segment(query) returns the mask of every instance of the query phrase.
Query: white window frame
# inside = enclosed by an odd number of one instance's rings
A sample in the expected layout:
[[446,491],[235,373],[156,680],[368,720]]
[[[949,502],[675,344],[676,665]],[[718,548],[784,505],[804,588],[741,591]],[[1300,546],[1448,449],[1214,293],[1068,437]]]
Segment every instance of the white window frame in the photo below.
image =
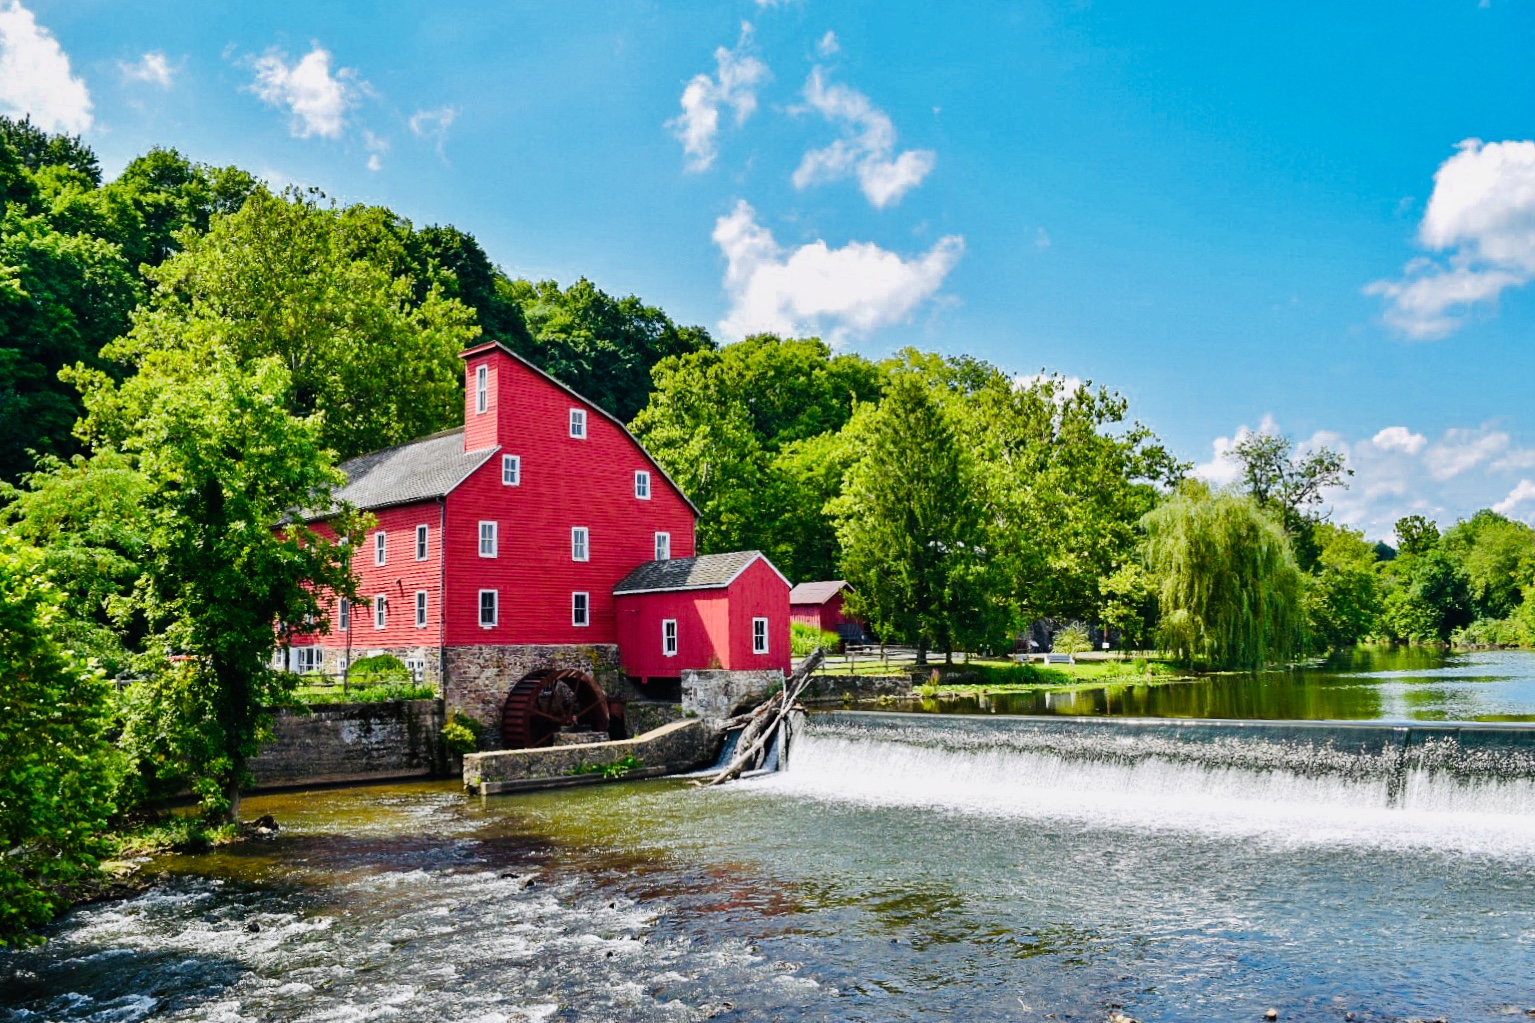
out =
[[[495,589],[483,589],[478,592],[477,605],[478,622],[481,628],[493,628],[498,625],[499,613],[499,591]],[[490,598],[490,619],[487,623],[485,615],[486,605],[485,599],[488,594]]]
[[572,626],[577,627],[588,627],[590,623],[591,610],[590,605],[590,593],[585,591],[577,591],[572,593]]
[[298,674],[305,674],[319,670],[323,665],[323,648],[318,646],[302,646],[293,648],[294,654],[293,671]]
[[478,527],[478,547],[479,557],[493,559],[498,557],[498,522],[491,520],[480,520]]
[[415,594],[415,627],[419,629],[428,627],[428,590],[418,590]]
[[387,533],[383,530],[378,530],[375,534],[374,547],[375,545],[375,565],[382,566],[386,564],[387,560]]
[[670,532],[659,531],[654,534],[654,561],[671,560]]
[[571,558],[573,562],[589,562],[591,554],[589,528],[584,526],[572,526],[571,531]]
[[340,598],[338,612],[339,610],[339,631],[344,633],[351,631],[351,604],[348,598]]
[[587,414],[585,409],[579,408],[569,408],[569,436],[574,439],[587,440]]
[[520,486],[520,455],[507,454],[502,456],[502,485],[507,486]]
[[752,654],[764,655],[769,653],[769,619],[765,617],[753,617],[752,622]]
[[488,410],[488,364],[482,363],[475,369],[475,408],[476,414],[485,414]]
[[429,559],[429,527],[423,523],[416,527],[415,534],[415,560],[420,561],[425,561]]
[[634,494],[637,499],[646,500],[651,500],[651,473],[646,470],[636,470],[634,474]]
[[403,662],[407,669],[411,673],[413,681],[419,684],[424,677],[426,663],[425,658],[415,657],[406,657]]
[[373,605],[375,630],[381,631],[387,628],[388,598],[387,594],[377,594],[374,599]]
[[678,623],[676,619],[663,619],[661,623],[661,646],[663,656],[674,657],[678,655],[679,642]]

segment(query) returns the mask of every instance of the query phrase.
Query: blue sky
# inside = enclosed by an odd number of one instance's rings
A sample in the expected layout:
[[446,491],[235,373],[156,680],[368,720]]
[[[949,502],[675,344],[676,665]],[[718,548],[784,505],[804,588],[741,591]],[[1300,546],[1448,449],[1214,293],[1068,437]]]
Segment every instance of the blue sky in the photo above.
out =
[[1267,425],[1345,450],[1356,472],[1352,488],[1332,499],[1336,516],[1381,537],[1410,510],[1450,520],[1487,505],[1535,518],[1535,203],[1535,5],[1526,0],[1424,4],[1035,3],[977,4],[794,2],[418,5],[51,2],[0,0],[0,109],[84,133],[111,174],[153,144],[173,145],[198,161],[241,164],[275,182],[317,185],[341,200],[384,203],[418,223],[452,223],[474,234],[509,272],[568,281],[584,273],[610,292],[636,293],[725,340],[751,328],[809,331],[876,358],[906,344],[980,356],[1023,374],[1046,368],[1122,390],[1141,419],[1213,479],[1230,475],[1216,453],[1243,429]]

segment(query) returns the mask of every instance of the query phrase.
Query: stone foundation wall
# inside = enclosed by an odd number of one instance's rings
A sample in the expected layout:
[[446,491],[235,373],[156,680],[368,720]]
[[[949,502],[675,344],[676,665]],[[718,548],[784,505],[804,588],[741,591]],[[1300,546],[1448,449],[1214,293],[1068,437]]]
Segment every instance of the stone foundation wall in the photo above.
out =
[[784,681],[782,670],[733,671],[721,669],[685,670],[682,676],[682,706],[684,713],[700,718],[711,725],[745,711],[761,702],[775,686],[781,687]]
[[612,764],[631,756],[641,763],[623,776],[627,778],[644,778],[683,771],[709,763],[715,754],[718,736],[697,720],[678,721],[634,739],[580,745],[477,753],[464,757],[463,776],[465,787],[472,793],[485,794],[607,781],[600,772],[571,773],[581,767]]
[[625,720],[628,733],[631,738],[673,722],[683,720],[685,716],[682,706],[658,701],[631,701],[626,705]]
[[[380,647],[354,646],[350,652],[350,661],[354,664],[361,658],[387,654],[395,656],[404,662],[414,659],[422,661],[422,683],[436,687],[441,693],[441,647],[434,646]],[[322,660],[318,671],[338,680],[343,673],[342,662],[349,656],[345,647],[322,647]],[[280,647],[274,654],[272,661],[273,667],[286,668],[289,662],[284,661],[285,651]]]
[[307,710],[285,708],[273,711],[274,740],[263,747],[251,766],[258,788],[433,776],[445,770],[440,736],[443,720],[440,704],[435,699],[362,704],[326,705]]
[[913,679],[911,675],[813,675],[803,698],[804,702],[811,704],[836,704],[874,700],[882,696],[905,697],[912,695]]
[[588,672],[608,695],[635,700],[639,695],[619,670],[617,646],[612,644],[584,645],[484,645],[449,647],[446,652],[447,678],[443,693],[448,711],[460,711],[485,726],[481,738],[481,750],[501,749],[500,725],[504,702],[512,687],[530,672],[547,668],[572,669]]

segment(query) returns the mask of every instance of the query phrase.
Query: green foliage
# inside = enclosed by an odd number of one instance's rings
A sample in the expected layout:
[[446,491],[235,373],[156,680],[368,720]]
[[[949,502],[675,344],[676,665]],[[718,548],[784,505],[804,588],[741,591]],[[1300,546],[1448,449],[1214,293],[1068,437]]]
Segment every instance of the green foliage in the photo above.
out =
[[1399,519],[1396,523],[1394,529],[1398,542],[1398,554],[1410,556],[1425,553],[1437,546],[1441,535],[1436,524],[1422,515],[1414,514]]
[[806,657],[819,647],[827,651],[833,651],[839,648],[842,641],[836,633],[819,629],[814,626],[799,622],[791,622],[791,653],[796,657]]
[[0,946],[26,940],[26,931],[44,922],[68,901],[67,887],[91,876],[107,847],[103,838],[120,770],[120,760],[107,740],[110,717],[109,693],[99,673],[57,642],[52,631],[64,616],[61,593],[47,580],[43,555],[11,535],[0,533],[0,851]]
[[347,674],[348,683],[363,687],[374,685],[406,683],[413,681],[412,673],[400,658],[389,654],[380,654],[372,656],[360,658],[352,663]]
[[606,780],[616,780],[622,778],[630,772],[643,766],[642,761],[634,755],[630,754],[618,760],[603,764],[579,764],[571,768],[567,774],[574,776],[581,776],[595,774],[600,774]]
[[1152,581],[1141,562],[1132,560],[1120,565],[1110,574],[1099,581],[1099,588],[1103,599],[1098,616],[1104,625],[1118,633],[1121,648],[1142,649],[1147,639],[1149,626],[1155,621],[1156,609]]
[[324,705],[358,703],[379,703],[406,700],[432,699],[438,694],[432,685],[409,683],[390,683],[361,686],[351,685],[344,687],[337,685],[304,687],[301,680],[292,695],[296,703],[304,705]]
[[1414,642],[1446,642],[1455,630],[1471,623],[1476,615],[1469,581],[1459,565],[1438,545],[1412,554],[1404,553],[1389,565],[1389,577],[1392,587],[1385,600],[1382,628],[1392,639]]
[[72,169],[94,185],[100,184],[101,177],[99,163],[93,151],[77,136],[50,133],[33,124],[28,116],[20,120],[0,115],[0,139],[17,157],[22,165],[34,172],[50,166],[63,166]]
[[1057,652],[1073,655],[1090,651],[1092,647],[1089,631],[1083,623],[1078,622],[1068,624],[1060,628],[1052,638],[1052,649]]
[[1248,435],[1232,447],[1231,454],[1241,466],[1243,488],[1259,506],[1276,512],[1289,537],[1301,568],[1308,572],[1316,570],[1320,553],[1313,539],[1313,527],[1319,520],[1314,509],[1322,500],[1323,491],[1330,487],[1344,486],[1352,472],[1342,455],[1324,447],[1305,453],[1296,453],[1292,440],[1282,435],[1263,432]]
[[474,752],[478,750],[484,726],[475,719],[455,709],[450,715],[441,732],[446,747],[451,753],[462,755]]
[[1147,567],[1155,583],[1162,613],[1158,642],[1185,665],[1253,670],[1290,658],[1301,648],[1304,628],[1302,603],[1304,582],[1282,527],[1250,498],[1228,494],[1212,495],[1196,486],[1186,486],[1145,517]]
[[1376,550],[1360,532],[1327,523],[1318,523],[1314,528],[1314,545],[1318,552],[1318,566],[1306,589],[1306,610],[1309,636],[1314,646],[1320,649],[1337,649],[1355,644],[1378,633],[1384,608],[1384,591],[1380,574],[1376,570]]
[[1476,616],[1502,620],[1524,601],[1524,590],[1535,575],[1535,529],[1489,510],[1483,510],[1447,530],[1439,541],[1439,548],[1458,566],[1465,577]]

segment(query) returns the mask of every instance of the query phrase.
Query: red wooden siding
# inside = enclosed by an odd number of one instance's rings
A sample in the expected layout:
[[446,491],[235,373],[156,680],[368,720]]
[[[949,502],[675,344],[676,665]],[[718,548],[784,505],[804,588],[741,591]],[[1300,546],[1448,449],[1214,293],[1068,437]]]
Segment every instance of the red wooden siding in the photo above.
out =
[[[618,639],[623,669],[629,675],[640,678],[673,677],[688,669],[722,668],[736,670],[790,669],[788,585],[763,558],[758,558],[726,588],[633,594],[617,598]],[[752,654],[752,618],[765,616],[769,621],[769,652],[764,655]],[[678,620],[678,655],[670,657],[663,655],[661,622],[666,619]]]
[[849,621],[843,611],[844,600],[842,593],[838,593],[822,604],[796,604],[791,606],[791,621],[804,624],[827,631],[836,631],[836,627]]
[[[765,558],[756,558],[729,587],[731,620],[729,656],[723,666],[735,670],[761,670],[778,668],[789,671],[791,664],[788,593],[791,587],[772,567]],[[752,621],[754,617],[768,617],[769,643],[767,654],[753,654],[752,649]]]
[[[442,543],[440,505],[435,501],[373,511],[379,525],[367,533],[352,562],[359,579],[359,596],[364,600],[351,610],[351,648],[355,650],[381,647],[432,646],[441,645],[441,619]],[[342,648],[348,646],[346,634],[341,631],[339,602],[331,601],[329,634],[316,640],[327,647]],[[385,630],[377,630],[371,601],[380,593],[389,596]],[[415,624],[415,594],[423,590],[427,592],[427,627],[418,629]],[[427,560],[416,561],[416,527],[425,525],[428,531]],[[380,566],[375,563],[376,535],[381,529],[386,535],[386,563]],[[318,524],[315,528],[328,531],[328,527]]]

